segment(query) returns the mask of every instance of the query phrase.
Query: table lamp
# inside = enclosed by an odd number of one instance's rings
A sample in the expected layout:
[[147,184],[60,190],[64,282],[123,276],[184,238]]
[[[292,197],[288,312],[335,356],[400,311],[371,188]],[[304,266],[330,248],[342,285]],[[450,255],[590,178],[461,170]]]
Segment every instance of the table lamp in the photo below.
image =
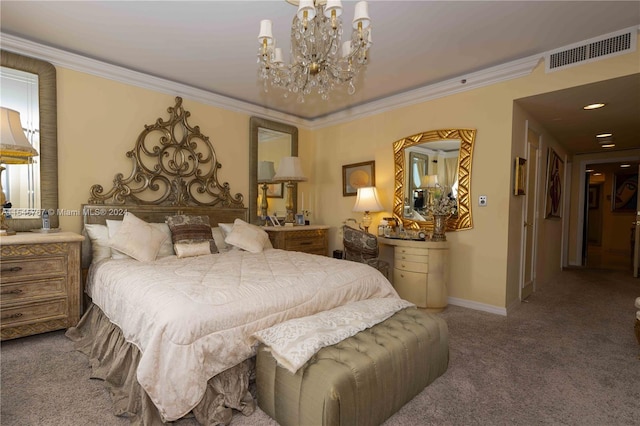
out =
[[261,218],[266,220],[268,213],[268,204],[267,195],[268,185],[273,182],[273,178],[275,174],[274,162],[270,161],[260,161],[258,164],[258,170],[257,181],[261,186],[262,191],[261,210]]
[[375,187],[362,187],[357,189],[357,195],[356,202],[353,209],[354,212],[364,212],[363,220],[362,224],[364,228],[365,232],[367,232],[372,220],[370,214],[368,213],[382,211],[383,207],[379,201],[377,191]]
[[434,193],[438,186],[438,175],[424,175],[421,180],[421,187],[426,189],[428,197],[427,196],[426,205],[431,206],[434,201]]
[[6,202],[6,197],[3,190],[1,180],[1,175],[5,168],[2,164],[30,164],[32,157],[37,156],[38,152],[32,147],[24,133],[20,118],[19,112],[4,107],[0,107],[0,204],[1,209],[0,218],[0,235],[14,235],[15,231],[11,230],[6,223],[6,219],[4,211],[4,206]]
[[299,158],[297,157],[283,157],[279,163],[278,170],[272,180],[276,182],[286,182],[287,192],[286,208],[287,212],[285,220],[285,223],[295,223],[294,214],[293,198],[292,194],[294,186],[294,182],[307,181],[307,177],[303,174]]

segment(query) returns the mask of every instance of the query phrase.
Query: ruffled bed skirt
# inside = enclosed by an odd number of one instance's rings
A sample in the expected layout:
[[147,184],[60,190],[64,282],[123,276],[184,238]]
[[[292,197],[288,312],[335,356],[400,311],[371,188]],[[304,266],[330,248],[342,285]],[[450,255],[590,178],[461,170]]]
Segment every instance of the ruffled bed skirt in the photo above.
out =
[[[112,323],[97,306],[91,304],[76,327],[67,330],[66,336],[75,342],[76,349],[88,356],[92,369],[92,378],[104,380],[108,387],[112,398],[115,415],[129,417],[134,424],[149,425],[158,425],[164,423],[157,409],[147,394],[137,381],[136,372],[141,355],[137,347],[125,340],[120,329]],[[255,359],[251,358],[210,379],[204,397],[197,406],[193,408],[192,414],[201,425],[230,424],[234,409],[248,416],[255,411],[255,400],[252,396],[249,387],[255,375]]]

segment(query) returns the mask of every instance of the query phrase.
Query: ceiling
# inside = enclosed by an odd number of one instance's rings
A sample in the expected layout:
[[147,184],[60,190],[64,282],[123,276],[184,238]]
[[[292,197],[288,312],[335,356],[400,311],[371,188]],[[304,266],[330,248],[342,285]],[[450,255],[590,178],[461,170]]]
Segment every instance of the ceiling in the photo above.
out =
[[[316,119],[420,88],[436,84],[509,62],[542,54],[550,50],[619,30],[640,25],[640,2],[594,1],[369,1],[369,13],[372,19],[373,37],[369,64],[356,83],[356,93],[350,96],[341,91],[334,92],[328,102],[311,95],[302,105],[273,88],[266,94],[257,76],[258,31],[260,19],[271,19],[278,45],[288,51],[291,21],[296,8],[283,0],[273,1],[19,1],[1,0],[0,5],[0,27],[3,33],[108,63],[307,120]],[[624,82],[613,82],[610,89],[606,82],[547,95],[541,95],[521,101],[563,144],[565,136],[570,152],[590,152],[601,148],[592,146],[595,128],[612,128],[618,149],[638,146],[640,90],[637,78]],[[609,99],[609,114],[594,112],[588,119],[589,126],[575,124],[584,117],[572,112],[570,102],[582,102],[597,94]],[[349,37],[355,2],[343,1],[344,36]],[[609,118],[597,127],[597,114]],[[636,114],[634,118],[622,120],[624,112]]]

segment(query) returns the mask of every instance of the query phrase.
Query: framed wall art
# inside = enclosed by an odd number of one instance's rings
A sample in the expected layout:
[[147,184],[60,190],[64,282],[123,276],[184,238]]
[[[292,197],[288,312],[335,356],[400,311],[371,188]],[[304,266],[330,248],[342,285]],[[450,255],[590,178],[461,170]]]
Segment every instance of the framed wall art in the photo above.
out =
[[272,183],[267,185],[267,198],[283,198],[283,183],[281,182],[279,183]]
[[563,178],[564,180],[564,162],[553,148],[549,148],[548,154],[547,169],[545,214],[545,218],[561,218],[562,216]]
[[526,193],[525,189],[527,180],[526,175],[526,159],[519,157],[515,157],[514,174],[514,195],[525,195]]
[[636,211],[637,206],[638,188],[638,173],[615,173],[614,175],[612,205],[612,212],[631,212]]
[[342,166],[343,196],[355,196],[357,193],[357,189],[361,187],[375,186],[375,161],[369,161],[365,162],[357,163]]

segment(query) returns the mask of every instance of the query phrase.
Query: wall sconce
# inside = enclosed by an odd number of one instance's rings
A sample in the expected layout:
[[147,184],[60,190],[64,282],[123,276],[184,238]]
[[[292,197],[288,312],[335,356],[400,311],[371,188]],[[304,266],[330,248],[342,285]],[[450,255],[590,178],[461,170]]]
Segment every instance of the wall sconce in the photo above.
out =
[[382,211],[383,207],[379,201],[377,191],[375,187],[362,187],[357,189],[357,193],[356,202],[353,209],[354,212],[364,212],[362,225],[366,233],[367,232],[372,220],[370,214],[368,213]]

